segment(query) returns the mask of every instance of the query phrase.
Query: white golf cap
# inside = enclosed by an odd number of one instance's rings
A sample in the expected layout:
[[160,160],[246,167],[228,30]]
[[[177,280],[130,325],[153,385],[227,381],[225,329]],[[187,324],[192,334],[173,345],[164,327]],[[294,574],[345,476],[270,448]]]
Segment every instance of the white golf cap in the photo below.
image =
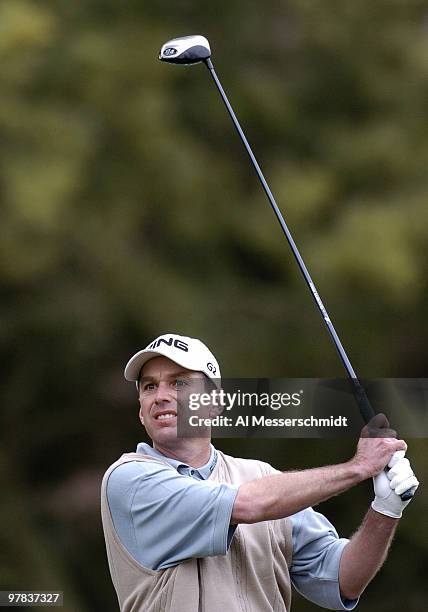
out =
[[183,367],[190,370],[203,372],[205,375],[219,384],[221,377],[219,365],[216,359],[206,345],[197,339],[179,335],[172,333],[168,333],[158,337],[153,341],[144,349],[139,351],[131,357],[125,368],[124,375],[127,380],[138,382],[141,370],[144,364],[151,359],[159,356],[163,356]]

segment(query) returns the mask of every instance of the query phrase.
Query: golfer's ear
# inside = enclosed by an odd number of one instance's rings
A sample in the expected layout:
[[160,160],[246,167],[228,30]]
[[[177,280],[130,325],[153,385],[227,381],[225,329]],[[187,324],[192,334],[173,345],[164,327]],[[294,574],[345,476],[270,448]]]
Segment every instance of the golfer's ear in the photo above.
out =
[[211,405],[209,408],[209,417],[211,417],[211,418],[219,415],[223,412],[224,408],[225,407],[219,406],[215,406]]
[[142,424],[143,426],[144,424],[144,420],[142,410],[142,408],[140,408],[139,413],[139,417]]
[[211,405],[209,408],[209,417],[214,417],[222,414],[225,408],[226,407],[219,404],[217,405]]

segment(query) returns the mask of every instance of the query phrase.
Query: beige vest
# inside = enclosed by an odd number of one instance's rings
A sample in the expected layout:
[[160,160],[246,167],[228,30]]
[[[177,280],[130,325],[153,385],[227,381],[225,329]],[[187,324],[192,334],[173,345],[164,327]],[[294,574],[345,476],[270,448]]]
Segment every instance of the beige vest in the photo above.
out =
[[[117,593],[121,612],[285,612],[290,610],[291,591],[288,567],[291,563],[292,543],[290,521],[286,519],[238,525],[229,550],[226,555],[187,560],[174,567],[155,571],[144,567],[133,558],[122,544],[114,528],[107,500],[106,488],[109,475],[117,466],[130,461],[155,461],[153,457],[136,453],[126,453],[109,468],[103,478],[101,497],[102,519],[108,559],[112,580]],[[234,458],[218,452],[218,461],[210,477],[213,481],[238,485],[277,471],[264,462]]]

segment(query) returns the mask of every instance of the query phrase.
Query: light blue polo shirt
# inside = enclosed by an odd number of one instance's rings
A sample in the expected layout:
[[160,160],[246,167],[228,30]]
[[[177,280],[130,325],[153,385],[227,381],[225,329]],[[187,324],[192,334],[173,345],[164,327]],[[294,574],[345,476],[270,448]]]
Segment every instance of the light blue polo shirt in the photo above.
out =
[[[227,554],[236,526],[230,524],[233,506],[238,490],[237,486],[207,480],[217,463],[217,452],[212,445],[210,459],[205,465],[197,469],[179,461],[166,457],[144,442],[137,445],[137,452],[159,458],[168,463],[173,469],[157,462],[137,461],[122,464],[111,472],[107,486],[107,497],[115,529],[123,545],[138,562],[151,569],[158,570],[176,565],[187,559]],[[353,610],[359,600],[343,600],[340,594],[338,577],[341,554],[348,540],[339,537],[333,525],[323,515],[308,508],[291,516],[293,553],[290,575],[294,587],[305,597],[319,606],[335,610]]]

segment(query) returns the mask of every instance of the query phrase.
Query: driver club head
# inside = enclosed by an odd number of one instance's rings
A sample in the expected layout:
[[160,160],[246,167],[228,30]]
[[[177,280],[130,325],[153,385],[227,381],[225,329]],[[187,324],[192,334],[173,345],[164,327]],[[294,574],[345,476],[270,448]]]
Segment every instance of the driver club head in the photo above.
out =
[[190,65],[202,62],[210,58],[211,54],[211,49],[208,41],[203,35],[191,35],[173,39],[165,43],[160,50],[159,59],[165,62],[175,64]]

